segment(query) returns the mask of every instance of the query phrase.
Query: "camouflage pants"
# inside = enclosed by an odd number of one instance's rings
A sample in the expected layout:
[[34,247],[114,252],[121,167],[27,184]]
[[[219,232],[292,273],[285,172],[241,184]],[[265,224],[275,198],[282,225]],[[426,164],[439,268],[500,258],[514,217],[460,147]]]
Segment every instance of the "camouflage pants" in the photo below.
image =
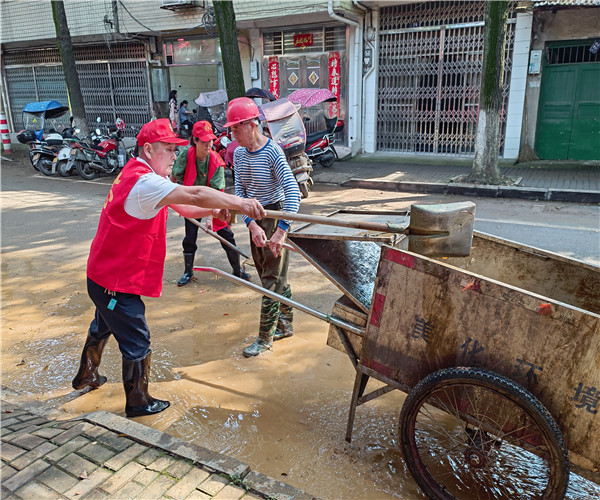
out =
[[[263,287],[291,299],[291,289],[287,282],[287,274],[289,263],[289,252],[285,247],[277,258],[268,247],[256,247],[251,241],[251,251],[254,262]],[[259,333],[259,338],[266,341],[270,341],[274,334],[281,314],[285,314],[291,324],[292,308],[263,295],[262,300]],[[276,230],[278,221],[273,219],[263,219],[256,222],[264,231],[269,240]],[[281,204],[264,207],[273,210],[281,210]]]

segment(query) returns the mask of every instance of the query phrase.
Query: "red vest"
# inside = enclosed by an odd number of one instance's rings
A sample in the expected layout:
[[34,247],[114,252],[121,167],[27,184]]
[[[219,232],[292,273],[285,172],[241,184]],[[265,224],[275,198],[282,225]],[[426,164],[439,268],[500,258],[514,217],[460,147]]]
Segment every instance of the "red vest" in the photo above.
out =
[[153,219],[141,220],[127,214],[124,208],[125,201],[131,190],[141,176],[152,172],[149,166],[133,158],[125,166],[113,183],[102,210],[96,235],[92,243],[87,265],[87,277],[108,290],[152,297],[157,297],[161,295],[166,248],[166,225],[168,210],[165,205]]
[[[183,185],[188,186],[193,186],[197,176],[196,161],[196,150],[195,146],[191,146],[187,151],[186,166],[183,181]],[[210,151],[206,185],[210,187],[210,181],[219,167],[224,167],[224,162],[220,155],[213,151]],[[226,222],[216,218],[213,218],[213,231],[217,232],[227,226]]]

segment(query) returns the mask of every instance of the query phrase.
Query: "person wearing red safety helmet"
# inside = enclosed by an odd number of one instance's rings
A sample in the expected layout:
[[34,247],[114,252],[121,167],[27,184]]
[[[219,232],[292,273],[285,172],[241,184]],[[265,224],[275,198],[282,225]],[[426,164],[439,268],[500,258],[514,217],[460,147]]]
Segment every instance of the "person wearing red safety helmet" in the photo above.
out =
[[169,402],[151,397],[148,391],[150,363],[150,334],[145,317],[145,306],[140,296],[158,297],[161,293],[166,249],[166,225],[169,206],[185,217],[199,218],[212,214],[225,220],[227,209],[238,210],[251,217],[261,218],[266,214],[258,200],[244,199],[204,186],[179,186],[167,178],[176,156],[176,146],[188,143],[176,136],[168,119],[158,119],[145,124],[138,135],[139,157],[131,159],[116,178],[103,205],[96,235],[91,245],[87,266],[87,291],[96,308],[95,317],[91,323],[81,357],[80,367],[72,383],[73,389],[98,388],[108,380],[98,372],[103,349],[111,334],[115,337],[122,355],[122,375],[126,399],[125,412],[128,417],[156,414],[169,407]]
[[[300,191],[282,150],[276,143],[262,134],[259,125],[259,109],[253,101],[245,96],[231,101],[228,106],[226,127],[231,127],[233,135],[240,145],[233,153],[233,166],[235,174],[235,194],[243,198],[256,198],[265,209],[296,213],[300,205]],[[291,289],[287,281],[287,274],[289,262],[288,250],[283,247],[291,221],[271,219],[256,220],[248,216],[243,216],[250,233],[252,256],[263,287],[290,299],[292,298]],[[244,357],[256,356],[272,348],[274,340],[282,339],[293,335],[293,311],[291,307],[264,296],[262,299],[258,339],[243,350]]]

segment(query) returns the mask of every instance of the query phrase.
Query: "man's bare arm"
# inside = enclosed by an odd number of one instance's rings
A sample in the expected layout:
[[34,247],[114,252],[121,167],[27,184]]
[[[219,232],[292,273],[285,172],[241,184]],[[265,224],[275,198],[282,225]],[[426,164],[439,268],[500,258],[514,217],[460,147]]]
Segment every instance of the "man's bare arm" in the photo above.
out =
[[253,218],[260,219],[265,215],[264,209],[257,200],[241,198],[227,193],[222,192],[206,186],[179,186],[162,199],[158,206],[163,206],[168,205],[183,216],[191,218],[199,218],[207,216],[211,214],[211,209],[226,209],[238,211]]

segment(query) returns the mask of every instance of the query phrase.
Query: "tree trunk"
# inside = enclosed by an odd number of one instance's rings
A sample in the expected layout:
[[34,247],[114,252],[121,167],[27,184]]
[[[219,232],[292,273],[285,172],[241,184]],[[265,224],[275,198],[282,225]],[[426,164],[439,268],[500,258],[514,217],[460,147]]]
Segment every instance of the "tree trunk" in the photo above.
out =
[[500,123],[502,103],[502,89],[504,73],[505,51],[506,45],[505,36],[510,0],[487,0],[485,14],[484,50],[480,95],[480,101],[474,160],[472,169],[466,181],[487,184],[501,184],[501,177],[498,167],[498,156],[500,137]]
[[216,24],[218,29],[227,94],[230,100],[239,97],[244,96],[245,92],[241,60],[237,38],[236,21],[234,7],[234,2],[227,0],[213,0]]
[[55,0],[51,2],[53,16],[57,38],[57,43],[59,50],[68,93],[69,103],[74,120],[74,126],[79,128],[84,137],[90,136],[80,85],[75,63],[71,39],[66,16],[63,0]]

